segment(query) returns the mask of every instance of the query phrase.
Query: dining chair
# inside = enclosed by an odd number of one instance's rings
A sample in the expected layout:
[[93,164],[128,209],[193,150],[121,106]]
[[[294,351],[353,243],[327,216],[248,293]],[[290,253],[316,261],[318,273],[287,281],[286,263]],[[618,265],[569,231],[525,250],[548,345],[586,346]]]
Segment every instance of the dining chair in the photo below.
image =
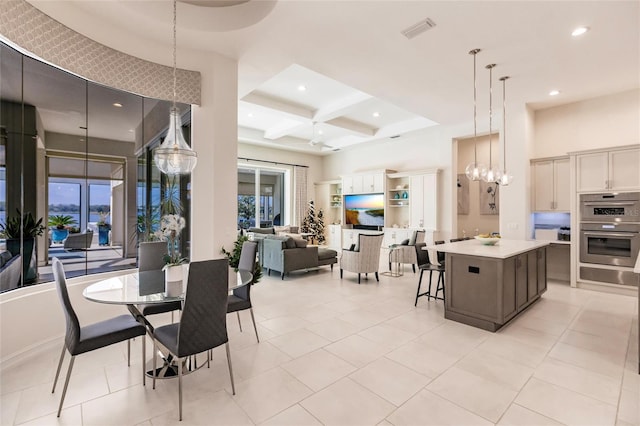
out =
[[[254,279],[250,283],[234,289],[232,294],[228,296],[227,313],[236,312],[240,330],[242,333],[242,328],[239,311],[249,309],[257,340],[259,343],[259,338],[253,311],[250,294]],[[245,270],[253,273],[255,267],[258,244],[255,242],[245,241],[242,246],[238,267],[239,270]]]
[[62,264],[59,259],[54,257],[52,266],[57,292],[66,318],[66,329],[65,340],[60,357],[51,392],[54,393],[65,354],[68,349],[71,357],[56,417],[60,417],[61,411],[68,386],[75,358],[75,356],[127,340],[128,365],[130,365],[130,339],[142,335],[142,363],[143,385],[145,384],[145,338],[146,328],[129,314],[119,316],[86,326],[81,327],[68,295],[65,273]]
[[[428,251],[423,249],[426,245],[426,243],[416,243],[415,247],[418,264],[420,271],[420,275],[414,305],[417,306],[418,297],[426,296],[429,301],[431,297],[438,299],[437,295],[440,289],[442,290],[444,295],[444,273],[445,271],[444,264],[435,264],[430,262]],[[424,271],[429,271],[429,285],[427,291],[423,293],[420,293],[422,280]],[[438,278],[436,290],[436,294],[433,296],[431,292],[432,276],[434,272],[438,273]],[[438,241],[434,244],[441,244],[445,241]],[[440,299],[444,300],[444,296]],[[442,282],[442,288],[440,286]]]
[[[138,251],[138,268],[140,272],[154,270],[161,270],[165,264],[164,257],[168,252],[167,242],[163,241],[154,241],[152,242],[144,242],[140,243]],[[182,305],[181,301],[171,301],[173,302],[150,304],[142,304],[137,307],[144,316],[171,312],[171,322],[174,318],[173,315],[174,311],[182,309]]]
[[156,342],[160,342],[177,360],[178,371],[179,419],[182,420],[182,390],[183,358],[188,356],[195,355],[225,344],[232,391],[235,396],[235,391],[226,323],[229,267],[227,259],[220,259],[195,262],[190,263],[187,287],[182,314],[179,323],[167,325],[156,328],[153,332],[154,353],[153,362],[153,388],[155,389],[157,368]]

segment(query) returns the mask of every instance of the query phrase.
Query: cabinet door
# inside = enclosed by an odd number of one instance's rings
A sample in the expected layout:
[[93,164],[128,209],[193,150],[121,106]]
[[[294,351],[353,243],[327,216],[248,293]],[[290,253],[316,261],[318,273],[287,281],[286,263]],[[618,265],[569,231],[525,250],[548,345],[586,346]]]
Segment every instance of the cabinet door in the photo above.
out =
[[353,176],[344,176],[342,180],[342,189],[344,194],[350,194],[354,193],[353,182]]
[[369,192],[365,190],[364,189],[364,176],[362,175],[355,175],[353,176],[352,177],[353,193],[359,194],[357,193]]
[[410,176],[411,201],[410,202],[410,226],[416,228],[421,228],[425,227],[424,217],[423,213],[424,209],[424,192],[423,179],[422,175]]
[[373,184],[372,188],[373,192],[384,192],[384,180],[385,176],[381,173],[377,173],[377,174],[372,175]]
[[537,291],[538,295],[542,294],[546,290],[547,286],[547,279],[546,256],[546,247],[537,249]]
[[437,229],[438,222],[437,209],[437,198],[438,193],[437,184],[437,174],[425,174],[423,177],[423,216],[424,222],[423,227],[427,229]]
[[524,306],[525,306],[528,300],[527,275],[527,253],[516,256],[515,260],[516,266],[515,276],[516,298],[517,309],[520,310]]
[[536,249],[531,251],[527,252],[527,289],[528,287],[527,301],[533,300],[538,294],[538,276],[537,278],[538,270],[537,264],[538,262],[538,254]]
[[534,195],[534,211],[548,211],[554,209],[554,163],[552,159],[547,161],[541,161],[533,163]]
[[553,167],[554,165],[554,187],[555,191],[554,202],[555,202],[554,209],[560,211],[570,211],[570,162],[568,158],[566,159],[562,159],[554,160]]
[[640,149],[632,149],[630,150],[612,151],[609,155],[609,189],[616,190],[628,190],[640,188],[640,171],[638,170],[640,163]]
[[601,153],[584,154],[577,156],[577,192],[596,191],[607,190],[608,172],[608,152],[603,152]]

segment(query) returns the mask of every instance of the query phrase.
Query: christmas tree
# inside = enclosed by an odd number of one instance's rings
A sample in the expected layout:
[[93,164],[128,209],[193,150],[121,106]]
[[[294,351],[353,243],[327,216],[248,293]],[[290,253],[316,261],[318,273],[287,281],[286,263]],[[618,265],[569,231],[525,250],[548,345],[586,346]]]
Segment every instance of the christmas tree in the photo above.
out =
[[324,231],[324,217],[322,209],[321,209],[316,213],[314,202],[311,200],[308,204],[308,209],[307,214],[302,223],[301,232],[305,233],[309,233],[313,234],[312,239],[319,244],[323,244],[325,242]]

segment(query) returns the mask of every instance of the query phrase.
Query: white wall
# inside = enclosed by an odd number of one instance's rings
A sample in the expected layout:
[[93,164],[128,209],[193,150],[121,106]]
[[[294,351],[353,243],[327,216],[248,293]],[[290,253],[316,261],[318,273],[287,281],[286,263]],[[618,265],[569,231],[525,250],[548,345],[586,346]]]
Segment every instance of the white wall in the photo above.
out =
[[564,155],[569,152],[635,144],[640,143],[640,90],[633,90],[541,110],[535,112],[535,144],[533,152],[533,158],[537,158]]

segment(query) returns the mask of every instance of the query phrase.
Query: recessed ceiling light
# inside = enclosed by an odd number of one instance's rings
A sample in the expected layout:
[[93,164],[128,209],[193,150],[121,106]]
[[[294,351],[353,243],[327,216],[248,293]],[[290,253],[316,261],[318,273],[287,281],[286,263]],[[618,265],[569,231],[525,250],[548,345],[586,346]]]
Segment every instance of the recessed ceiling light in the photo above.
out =
[[113,103],[113,106],[116,107],[121,108],[123,105],[119,103],[115,102],[117,103]]
[[574,37],[576,37],[584,34],[589,31],[589,28],[587,27],[578,27],[572,31],[571,35]]
[[378,118],[376,117],[380,117],[380,113],[376,111],[377,112],[373,112],[372,115],[372,116]]
[[550,96],[555,96],[559,94],[561,92],[558,90],[551,90],[549,93]]
[[248,112],[247,117],[252,118],[253,118],[254,114],[253,116],[253,113],[249,113]]
[[307,90],[307,87],[304,85],[299,85],[297,89],[298,89],[298,90],[303,92]]
[[318,134],[321,135],[325,134],[324,133],[322,130],[318,130]]

